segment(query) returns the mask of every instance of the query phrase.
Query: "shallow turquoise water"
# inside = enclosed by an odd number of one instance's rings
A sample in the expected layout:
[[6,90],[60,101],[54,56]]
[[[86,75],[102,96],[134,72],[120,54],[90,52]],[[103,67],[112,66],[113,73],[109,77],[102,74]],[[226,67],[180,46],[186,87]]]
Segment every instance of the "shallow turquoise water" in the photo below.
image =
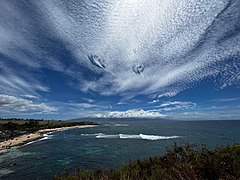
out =
[[212,147],[222,145],[236,143],[240,143],[240,121],[209,121],[187,122],[179,122],[173,121],[167,122],[143,120],[129,120],[127,121],[103,121],[102,125],[93,128],[75,129],[59,132],[52,133],[43,140],[35,142],[31,144],[8,150],[8,152],[0,155],[0,179],[36,179],[34,178],[50,179],[55,175],[67,168],[72,170],[78,168],[87,169],[112,168],[116,168],[131,160],[142,159],[163,154],[167,148],[174,142],[178,142],[199,143],[208,145]]

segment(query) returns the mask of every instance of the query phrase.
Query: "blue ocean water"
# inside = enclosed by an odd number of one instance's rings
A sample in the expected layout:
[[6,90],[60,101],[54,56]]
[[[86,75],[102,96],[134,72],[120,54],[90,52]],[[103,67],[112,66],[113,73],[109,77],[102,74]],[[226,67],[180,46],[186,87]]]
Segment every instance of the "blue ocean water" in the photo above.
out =
[[134,120],[115,121],[111,119],[107,121],[101,121],[101,125],[92,128],[74,129],[51,133],[45,136],[44,139],[15,148],[13,148],[0,155],[0,179],[51,179],[57,174],[65,169],[73,170],[79,168],[92,170],[102,168],[106,169],[117,168],[126,163],[133,160],[147,158],[151,156],[163,155],[167,148],[175,142],[196,144],[204,144],[213,147],[236,143],[240,143],[240,121],[184,121]]

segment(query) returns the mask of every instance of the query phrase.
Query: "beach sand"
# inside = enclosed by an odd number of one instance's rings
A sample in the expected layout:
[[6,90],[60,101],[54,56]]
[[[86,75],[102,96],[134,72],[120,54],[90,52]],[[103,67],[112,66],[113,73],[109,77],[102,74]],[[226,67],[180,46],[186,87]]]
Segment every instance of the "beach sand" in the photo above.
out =
[[80,125],[82,126],[78,126],[62,127],[58,128],[44,129],[39,130],[34,133],[26,134],[20,136],[13,139],[8,140],[6,141],[0,142],[0,150],[2,150],[10,148],[14,146],[16,146],[24,144],[38,139],[42,138],[45,133],[57,131],[61,131],[70,129],[79,128],[83,128],[94,127],[97,125]]

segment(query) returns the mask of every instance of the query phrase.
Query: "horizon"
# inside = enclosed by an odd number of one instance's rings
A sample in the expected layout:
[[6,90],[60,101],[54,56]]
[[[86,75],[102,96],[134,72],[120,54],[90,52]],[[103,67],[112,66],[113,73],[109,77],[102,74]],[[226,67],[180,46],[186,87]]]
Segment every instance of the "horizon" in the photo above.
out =
[[48,119],[30,118],[18,118],[14,117],[2,118],[0,116],[0,120],[13,120],[20,121],[18,120],[28,121],[32,120],[37,121],[62,121],[79,122],[77,121],[84,122],[90,122],[92,121],[97,123],[101,121],[107,122],[108,120],[111,124],[112,121],[117,122],[117,121],[121,123],[126,122],[133,121],[142,121],[151,122],[155,121],[168,122],[170,121],[175,122],[192,122],[211,121],[240,121],[240,119],[166,119],[155,117],[157,118],[147,117],[143,117],[145,118],[139,117],[125,117],[121,118],[97,117],[84,117],[69,119]]
[[11,118],[67,120],[81,118],[111,118],[122,119],[127,118],[183,120],[188,121],[211,120],[240,120],[240,25],[239,21],[240,13],[240,1],[236,0],[212,0],[208,2],[190,1],[185,0],[180,4],[175,1],[164,0],[160,2],[156,0],[150,2],[146,0],[140,1],[132,0],[114,1],[110,0],[70,1],[65,0],[53,1],[44,0],[33,2],[26,0],[1,0],[0,6],[0,118]]

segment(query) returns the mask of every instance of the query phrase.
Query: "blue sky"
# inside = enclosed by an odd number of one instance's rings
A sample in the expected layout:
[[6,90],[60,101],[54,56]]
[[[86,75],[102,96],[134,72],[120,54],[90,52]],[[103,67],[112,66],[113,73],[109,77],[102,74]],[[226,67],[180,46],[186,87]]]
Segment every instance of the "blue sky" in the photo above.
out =
[[190,0],[151,0],[80,0],[41,0],[37,1],[23,0],[0,0],[0,117],[42,118],[49,119],[68,119],[82,117],[150,117],[168,119],[205,120],[212,119],[240,119],[240,2],[236,0],[212,0],[206,1]]

